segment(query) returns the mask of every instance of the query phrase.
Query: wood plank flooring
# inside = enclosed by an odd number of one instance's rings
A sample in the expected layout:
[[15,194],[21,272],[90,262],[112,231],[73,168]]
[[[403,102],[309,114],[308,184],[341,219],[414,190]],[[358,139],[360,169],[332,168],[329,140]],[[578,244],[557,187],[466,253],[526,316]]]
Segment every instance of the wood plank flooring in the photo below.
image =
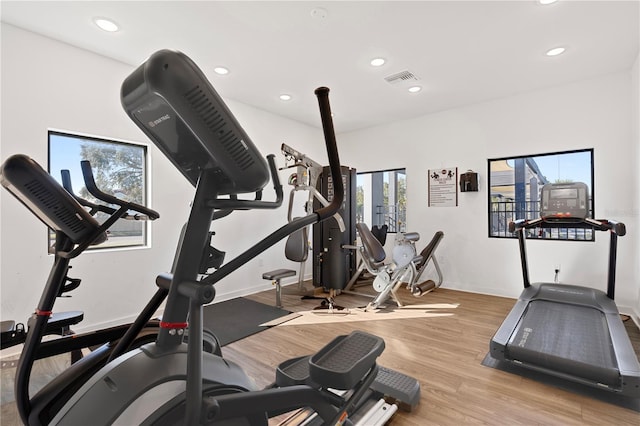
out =
[[[419,303],[453,307],[433,308],[437,312],[451,315],[411,319],[389,319],[321,325],[317,324],[275,327],[223,347],[224,357],[240,364],[260,387],[273,382],[275,366],[286,359],[315,352],[337,335],[346,334],[357,329],[375,334],[385,339],[386,349],[379,359],[379,364],[415,377],[420,381],[422,392],[420,405],[411,414],[399,411],[392,420],[391,425],[447,425],[470,424],[509,425],[640,425],[640,413],[505,372],[483,366],[481,362],[487,353],[490,339],[514,303],[512,299],[441,289],[420,298],[414,298],[404,290],[400,290],[401,299],[408,305]],[[0,423],[4,426],[18,425],[14,406],[4,391],[7,386],[11,390],[10,369],[2,370],[3,405]],[[284,308],[293,311],[308,310],[318,305],[319,300],[300,300],[299,296],[283,295]],[[369,298],[342,294],[336,298],[336,303],[352,308],[365,305]],[[636,351],[640,356],[640,332],[630,319],[625,322]],[[274,291],[265,291],[248,297],[262,303],[275,304]],[[41,370],[49,373],[61,364],[59,360]]]
[[[275,327],[224,348],[225,357],[251,367],[251,373],[262,386],[273,380],[273,369],[282,359],[314,352],[338,334],[347,334],[356,328],[383,337],[387,348],[379,359],[379,364],[418,378],[422,389],[421,405],[412,413],[398,412],[392,421],[392,425],[471,424],[510,425],[520,424],[529,425],[640,425],[640,413],[481,365],[489,347],[489,341],[516,301],[512,299],[441,289],[416,299],[403,289],[399,293],[405,305],[429,303],[458,306],[454,308],[435,309],[452,315],[413,319],[386,320],[335,324],[320,326],[312,325]],[[319,302],[311,300],[300,301],[296,296],[283,296],[284,308],[292,311],[306,310]],[[363,306],[368,299],[341,294],[335,301],[350,307]],[[640,358],[640,330],[629,320],[625,322],[636,351]],[[263,292],[249,297],[257,301],[274,304],[274,292]]]

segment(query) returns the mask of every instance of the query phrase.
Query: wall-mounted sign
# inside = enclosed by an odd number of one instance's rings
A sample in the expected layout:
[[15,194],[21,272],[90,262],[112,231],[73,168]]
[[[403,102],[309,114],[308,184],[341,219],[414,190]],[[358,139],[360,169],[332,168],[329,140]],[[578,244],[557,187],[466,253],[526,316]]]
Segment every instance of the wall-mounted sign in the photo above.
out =
[[433,207],[454,207],[458,205],[458,188],[457,184],[458,180],[458,176],[457,167],[453,168],[430,169],[428,178],[428,206]]

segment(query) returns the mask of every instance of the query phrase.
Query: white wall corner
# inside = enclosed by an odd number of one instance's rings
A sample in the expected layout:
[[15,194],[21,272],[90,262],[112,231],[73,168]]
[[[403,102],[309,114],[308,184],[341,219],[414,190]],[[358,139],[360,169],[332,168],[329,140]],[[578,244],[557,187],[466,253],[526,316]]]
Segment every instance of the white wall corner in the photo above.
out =
[[[633,154],[635,159],[635,164],[640,164],[640,51],[632,67],[631,72],[632,104],[631,108],[632,132],[632,140],[631,145],[635,151]],[[640,181],[636,178],[635,192],[633,206],[633,211],[634,225],[632,229],[640,230]],[[639,324],[638,319],[640,315],[640,262],[635,262],[635,269],[633,274],[637,292],[637,298],[635,306],[636,324]],[[637,231],[632,237],[635,242],[634,246],[635,254],[634,258],[637,259],[640,255],[640,236]]]

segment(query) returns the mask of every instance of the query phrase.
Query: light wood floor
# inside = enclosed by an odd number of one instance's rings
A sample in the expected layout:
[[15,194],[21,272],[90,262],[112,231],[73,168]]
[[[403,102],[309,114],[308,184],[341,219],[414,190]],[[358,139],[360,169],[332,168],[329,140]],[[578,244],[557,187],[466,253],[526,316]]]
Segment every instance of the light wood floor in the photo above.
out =
[[[392,425],[448,425],[471,424],[508,425],[524,424],[529,425],[640,425],[640,413],[579,395],[480,365],[489,349],[489,341],[516,301],[512,299],[441,289],[416,299],[403,289],[399,292],[405,303],[459,304],[457,308],[441,310],[454,315],[414,319],[385,320],[324,325],[287,326],[272,328],[223,348],[225,357],[250,367],[246,370],[263,385],[273,380],[273,368],[282,360],[316,351],[338,334],[346,334],[356,329],[366,331],[384,338],[387,348],[379,359],[379,364],[402,372],[418,379],[422,390],[421,405],[412,413],[398,412],[392,421]],[[296,296],[285,296],[283,300],[284,308],[292,311],[308,309],[318,303],[312,300],[301,301]],[[341,295],[335,301],[352,307],[364,305],[368,299]],[[640,332],[629,319],[632,340],[640,357]],[[257,301],[273,304],[274,292],[263,292],[250,297]]]
[[[471,424],[506,425],[640,425],[640,413],[573,393],[505,372],[483,366],[481,362],[487,353],[490,339],[513,305],[515,300],[443,289],[439,289],[418,299],[401,290],[402,299],[408,304],[417,303],[454,304],[458,307],[437,309],[452,315],[413,319],[385,319],[363,322],[349,322],[327,325],[307,325],[274,327],[224,347],[223,352],[225,358],[238,362],[261,387],[273,381],[275,367],[286,359],[315,352],[334,337],[358,329],[378,335],[385,340],[386,349],[379,359],[379,364],[415,377],[420,381],[422,392],[421,403],[412,413],[398,412],[392,420],[392,425],[448,425]],[[318,305],[318,300],[300,300],[299,296],[283,295],[284,308],[293,311],[308,310]],[[13,404],[5,403],[2,407],[1,425],[7,426],[20,424],[15,418]],[[367,298],[341,294],[336,300],[338,304],[353,308],[367,303]],[[631,321],[627,321],[627,327],[638,354],[640,354],[640,332]],[[262,303],[273,304],[275,300],[274,291],[267,291],[248,297]],[[7,378],[3,368],[2,383],[3,389],[9,384]]]

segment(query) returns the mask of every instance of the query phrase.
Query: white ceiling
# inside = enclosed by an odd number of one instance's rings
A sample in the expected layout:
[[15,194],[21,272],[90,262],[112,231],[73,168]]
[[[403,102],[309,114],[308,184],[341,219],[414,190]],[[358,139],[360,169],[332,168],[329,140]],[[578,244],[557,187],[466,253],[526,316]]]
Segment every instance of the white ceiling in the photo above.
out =
[[[545,7],[534,0],[510,1],[378,1],[372,2],[250,1],[50,1],[40,2],[3,0],[0,7],[1,21],[137,66],[156,50],[169,48],[183,51],[198,64],[223,96],[315,126],[320,126],[313,89],[323,85],[329,87],[336,131],[345,132],[520,93],[631,69],[639,49],[639,1],[561,1]],[[406,69],[418,77],[423,90],[413,94],[407,91],[409,83],[390,84],[383,78]],[[98,16],[111,18],[122,27],[118,33],[107,33],[97,28],[91,20]],[[565,54],[551,58],[544,55],[547,50],[557,46],[567,47]],[[370,67],[369,60],[377,56],[385,57],[388,63],[378,68]],[[214,74],[212,68],[219,65],[229,68],[232,72],[224,77]],[[286,103],[278,100],[279,93],[290,93],[294,98]]]

